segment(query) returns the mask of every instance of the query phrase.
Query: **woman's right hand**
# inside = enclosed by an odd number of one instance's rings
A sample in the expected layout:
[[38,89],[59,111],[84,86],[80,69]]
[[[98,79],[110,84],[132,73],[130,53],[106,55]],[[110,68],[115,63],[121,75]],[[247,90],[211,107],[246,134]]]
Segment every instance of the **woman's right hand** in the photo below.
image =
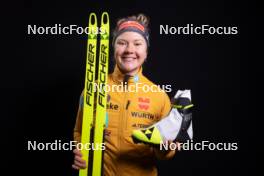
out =
[[81,154],[80,150],[76,149],[73,150],[74,156],[74,165],[73,163],[72,168],[79,170],[80,169],[85,169],[86,167],[86,161],[82,159],[82,152]]

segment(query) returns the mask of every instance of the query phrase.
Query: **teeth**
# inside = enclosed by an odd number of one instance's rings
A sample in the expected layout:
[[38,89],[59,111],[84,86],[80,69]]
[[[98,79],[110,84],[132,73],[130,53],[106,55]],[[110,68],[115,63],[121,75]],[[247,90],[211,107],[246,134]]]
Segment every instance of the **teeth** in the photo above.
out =
[[125,58],[134,58],[132,57],[122,57]]
[[129,57],[122,57],[122,59],[129,60],[133,60],[135,58]]

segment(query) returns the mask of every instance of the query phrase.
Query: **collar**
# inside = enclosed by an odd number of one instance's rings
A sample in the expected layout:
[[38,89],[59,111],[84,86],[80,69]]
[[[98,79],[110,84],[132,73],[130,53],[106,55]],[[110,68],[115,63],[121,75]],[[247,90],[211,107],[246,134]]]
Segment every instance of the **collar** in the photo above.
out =
[[117,65],[115,65],[114,72],[112,74],[113,80],[119,83],[121,83],[125,81],[126,78],[127,80],[127,82],[130,83],[135,83],[139,82],[139,81],[142,76],[142,72],[143,68],[141,66],[138,72],[133,76],[126,77],[128,76],[128,75],[123,74],[120,70]]

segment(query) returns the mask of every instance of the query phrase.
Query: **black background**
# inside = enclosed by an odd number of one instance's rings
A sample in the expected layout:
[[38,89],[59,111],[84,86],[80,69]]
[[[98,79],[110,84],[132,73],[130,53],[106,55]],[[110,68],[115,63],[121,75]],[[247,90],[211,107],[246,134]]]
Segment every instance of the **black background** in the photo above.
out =
[[[192,89],[192,97],[195,105],[194,120],[194,132],[196,141],[207,140],[213,142],[238,142],[238,151],[188,151],[180,152],[170,161],[159,161],[159,175],[176,175],[180,174],[191,175],[236,175],[241,172],[251,174],[255,172],[255,165],[256,153],[253,142],[256,131],[251,126],[251,113],[248,107],[249,97],[248,91],[253,87],[250,68],[255,56],[253,51],[256,37],[255,32],[255,15],[252,11],[255,4],[224,1],[174,1],[165,1],[146,2],[134,1],[128,2],[88,1],[81,3],[73,2],[34,2],[28,1],[21,3],[21,8],[14,8],[15,12],[10,15],[11,19],[7,22],[20,27],[9,29],[17,38],[23,35],[22,42],[11,40],[6,44],[12,46],[8,52],[12,61],[7,61],[12,68],[4,77],[5,84],[1,86],[1,90],[11,90],[11,95],[3,96],[7,106],[4,123],[5,128],[4,138],[7,142],[15,136],[16,141],[7,145],[6,151],[12,151],[6,162],[12,172],[24,173],[28,175],[73,175],[78,173],[71,169],[73,158],[72,151],[27,151],[27,141],[52,142],[57,139],[67,142],[71,140],[78,105],[79,97],[83,87],[87,36],[83,35],[27,35],[27,25],[51,26],[55,24],[87,26],[89,13],[96,12],[98,16],[104,11],[109,12],[112,30],[118,18],[140,13],[144,13],[150,17],[150,24],[151,34],[149,55],[144,67],[144,73],[149,79],[158,84],[171,84],[173,89],[169,96],[173,96],[177,89]],[[159,28],[161,24],[173,26],[184,26],[188,24],[200,25],[207,24],[214,26],[238,26],[238,35],[159,35]]]

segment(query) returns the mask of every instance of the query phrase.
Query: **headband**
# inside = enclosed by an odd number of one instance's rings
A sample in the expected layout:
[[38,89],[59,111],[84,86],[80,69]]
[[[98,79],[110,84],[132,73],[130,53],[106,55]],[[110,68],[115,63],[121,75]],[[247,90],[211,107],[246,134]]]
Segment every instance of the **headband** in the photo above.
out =
[[114,34],[113,39],[113,45],[114,45],[116,38],[120,35],[125,32],[136,32],[142,35],[145,40],[146,40],[147,46],[149,46],[149,34],[148,32],[143,25],[136,21],[131,20],[127,20],[129,21],[126,21],[120,24],[118,28],[117,33]]

